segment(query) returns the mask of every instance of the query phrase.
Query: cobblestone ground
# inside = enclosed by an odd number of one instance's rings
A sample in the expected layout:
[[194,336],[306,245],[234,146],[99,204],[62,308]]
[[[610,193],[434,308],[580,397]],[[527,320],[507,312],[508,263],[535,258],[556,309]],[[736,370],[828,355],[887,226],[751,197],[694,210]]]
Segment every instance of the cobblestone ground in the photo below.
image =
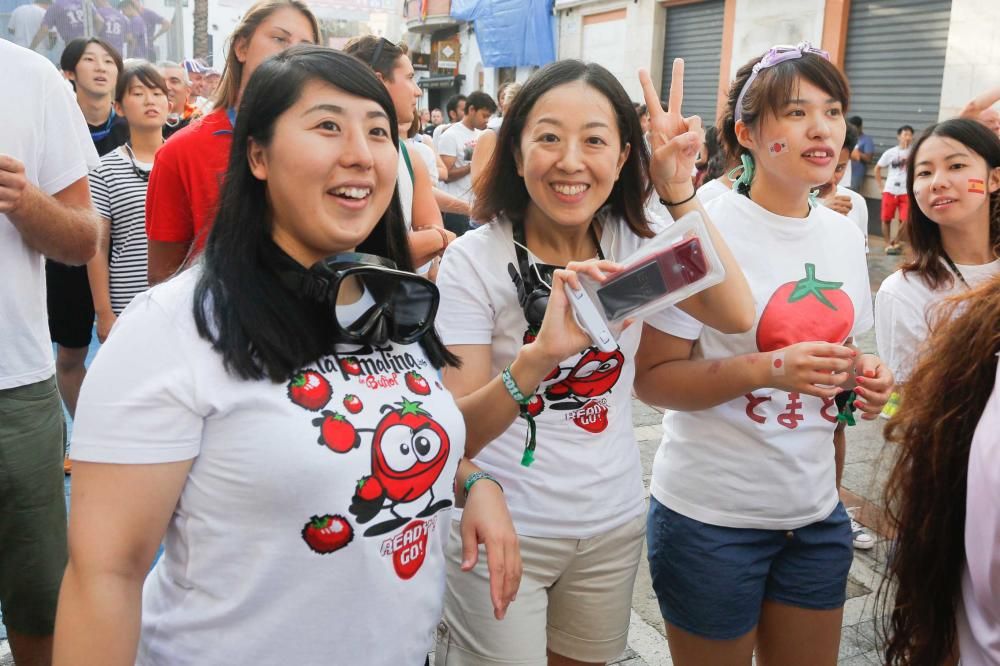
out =
[[[858,666],[878,663],[874,613],[875,594],[882,579],[885,558],[886,542],[881,536],[882,516],[877,504],[891,461],[884,454],[882,431],[885,421],[880,419],[874,422],[858,420],[858,425],[848,429],[848,443],[842,495],[846,506],[861,506],[860,517],[864,524],[875,529],[880,538],[874,550],[856,552],[849,577],[839,661],[840,666]],[[665,666],[671,664],[662,620],[651,585],[647,562],[643,555],[633,595],[633,603],[628,650],[612,664],[618,666]],[[662,413],[636,401],[634,408],[634,426],[640,449],[648,498],[649,477],[653,459],[660,441]],[[872,253],[869,257],[869,271],[873,294],[885,277],[891,273],[898,258],[883,256],[881,239],[872,236]],[[13,666],[3,628],[0,624],[0,666]],[[861,350],[875,352],[874,333],[868,333],[858,341]]]

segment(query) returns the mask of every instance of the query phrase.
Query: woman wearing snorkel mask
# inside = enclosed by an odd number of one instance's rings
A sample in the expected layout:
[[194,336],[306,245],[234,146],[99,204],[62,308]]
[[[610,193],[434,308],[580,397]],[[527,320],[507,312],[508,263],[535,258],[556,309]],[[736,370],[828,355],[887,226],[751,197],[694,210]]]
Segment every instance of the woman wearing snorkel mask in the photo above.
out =
[[836,664],[847,577],[852,559],[851,521],[838,497],[831,437],[839,421],[853,422],[852,407],[857,407],[866,419],[876,418],[889,395],[893,375],[874,354],[862,354],[851,342],[874,325],[863,235],[839,213],[810,202],[810,190],[831,179],[846,133],[847,82],[825,53],[804,45],[775,48],[740,68],[730,89],[720,131],[728,152],[744,163],[734,189],[705,206],[748,278],[757,309],[752,330],[733,335],[693,324],[690,335],[659,333],[673,352],[659,389],[670,412],[665,415],[663,441],[653,464],[648,535],[650,569],[675,665],[750,664],[755,648],[759,664]]
[[[442,606],[444,555],[456,482],[464,487],[467,551],[484,541],[495,576],[491,599],[500,616],[516,590],[521,563],[500,487],[461,461],[465,439],[464,417],[439,379],[439,368],[456,364],[433,330],[438,290],[413,272],[395,188],[398,130],[391,98],[369,68],[341,52],[301,45],[265,61],[250,79],[238,116],[222,202],[200,264],[137,298],[121,315],[84,388],[74,432],[74,474],[70,561],[60,598],[55,655],[57,664],[417,664],[424,663]],[[166,552],[146,578],[161,539]]]
[[[444,380],[468,416],[467,456],[501,480],[518,533],[525,570],[519,595],[503,622],[496,622],[482,596],[489,583],[485,566],[464,573],[456,543],[450,543],[445,614],[435,656],[438,665],[526,664],[560,666],[607,662],[619,656],[626,646],[633,586],[641,554],[646,510],[642,473],[632,420],[632,390],[646,388],[642,398],[656,404],[661,350],[646,346],[649,326],[638,322],[624,330],[614,351],[600,351],[576,324],[563,287],[562,265],[600,279],[621,269],[619,264],[660,229],[646,218],[644,207],[654,186],[675,218],[700,207],[693,195],[690,173],[703,139],[699,119],[680,117],[683,65],[679,62],[671,90],[673,112],[651,162],[633,106],[621,84],[602,66],[567,59],[545,67],[527,80],[506,112],[494,154],[476,186],[476,220],[490,221],[448,246],[438,280],[443,302],[438,327],[448,348],[463,360],[461,370],[445,369]],[[726,280],[678,304],[700,320],[724,330],[746,330],[752,321],[752,302],[744,279],[730,252],[708,223],[709,233],[727,269]],[[643,75],[647,98],[658,99],[647,74]]]

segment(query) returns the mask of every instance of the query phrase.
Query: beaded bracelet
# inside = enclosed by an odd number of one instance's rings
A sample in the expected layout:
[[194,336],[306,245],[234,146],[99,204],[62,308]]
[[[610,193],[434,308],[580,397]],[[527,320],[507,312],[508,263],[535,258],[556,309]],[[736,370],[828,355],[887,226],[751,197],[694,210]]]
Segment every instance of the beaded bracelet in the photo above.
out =
[[487,472],[483,471],[478,471],[469,475],[464,485],[464,496],[467,498],[472,487],[478,480],[486,479],[494,483],[503,491],[502,485],[491,475]]

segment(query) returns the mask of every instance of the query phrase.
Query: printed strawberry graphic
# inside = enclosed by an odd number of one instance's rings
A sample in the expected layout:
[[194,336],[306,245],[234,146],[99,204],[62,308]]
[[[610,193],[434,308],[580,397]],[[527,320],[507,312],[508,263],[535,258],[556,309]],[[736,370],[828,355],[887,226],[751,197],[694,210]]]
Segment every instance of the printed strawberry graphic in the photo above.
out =
[[357,358],[352,356],[347,358],[341,359],[339,362],[342,369],[347,375],[357,376],[361,374],[362,370],[359,362]]
[[357,396],[352,394],[347,394],[343,400],[343,405],[348,412],[352,414],[357,414],[361,412],[363,408],[363,404]]
[[526,406],[526,410],[529,415],[536,418],[544,409],[544,402],[541,396],[536,394],[532,396],[532,397]]
[[608,417],[608,409],[605,404],[597,400],[591,400],[582,408],[578,410],[573,420],[577,426],[591,433],[599,433],[604,431],[607,427],[609,422]]
[[428,383],[421,375],[414,371],[406,372],[405,379],[406,385],[409,390],[418,395],[428,395],[430,392],[430,388]]
[[332,395],[332,388],[328,381],[318,372],[311,370],[307,370],[299,373],[289,382],[287,390],[289,399],[295,404],[311,411],[319,411],[328,403]]
[[360,437],[352,424],[341,414],[324,410],[321,417],[313,419],[312,424],[320,427],[319,444],[325,445],[337,453],[346,453],[360,445]]
[[328,515],[321,516],[312,516],[311,520],[303,528],[301,533],[304,540],[311,550],[320,554],[329,554],[347,546],[353,540],[354,532],[352,526],[342,515]]
[[367,502],[373,502],[381,499],[384,495],[384,490],[376,478],[369,476],[364,476],[359,480],[356,491],[356,497],[361,500]]
[[758,350],[762,352],[775,351],[803,341],[824,341],[841,344],[849,335],[854,323],[854,306],[848,295],[840,288],[844,283],[817,279],[815,264],[805,264],[805,278],[783,284],[774,292],[763,311],[758,324],[756,338]]

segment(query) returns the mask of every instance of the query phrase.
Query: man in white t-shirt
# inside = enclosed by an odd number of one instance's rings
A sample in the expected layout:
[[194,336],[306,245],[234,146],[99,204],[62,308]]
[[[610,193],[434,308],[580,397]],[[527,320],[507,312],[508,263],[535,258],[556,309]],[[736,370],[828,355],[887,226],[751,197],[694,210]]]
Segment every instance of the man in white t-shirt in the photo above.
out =
[[[898,145],[884,152],[876,164],[874,174],[879,187],[882,192],[881,217],[883,236],[887,243],[885,254],[896,255],[901,254],[901,247],[897,240],[898,236],[891,236],[891,223],[898,209],[900,224],[900,233],[908,218],[909,202],[906,186],[906,168],[913,136],[913,127],[904,124],[897,131]],[[888,169],[888,174],[883,176],[884,169]]]
[[[442,134],[438,146],[438,152],[447,169],[447,175],[443,189],[449,194],[471,204],[473,199],[471,169],[472,157],[479,134],[486,129],[489,119],[497,109],[495,101],[485,92],[477,91],[470,94],[466,99],[465,114],[461,121],[452,125]],[[444,220],[446,228],[460,236],[468,229],[468,216],[447,213]]]
[[459,94],[449,98],[446,103],[446,110],[448,117],[448,122],[439,122],[432,133],[432,139],[436,152],[438,149],[439,143],[441,135],[452,125],[461,121],[465,115],[466,105],[466,95]]
[[[11,41],[20,46],[29,48],[43,21],[45,15],[52,3],[48,0],[37,0],[33,3],[17,6],[11,14],[8,23],[8,31]],[[35,50],[54,63],[58,63],[58,57],[62,50],[61,41],[56,29],[49,30],[48,39],[38,44]]]
[[834,174],[830,181],[824,185],[819,187],[817,192],[820,203],[852,220],[858,227],[865,239],[866,254],[868,250],[868,216],[867,203],[862,195],[842,185],[842,177],[848,169],[851,161],[851,154],[857,143],[858,133],[849,123],[845,138],[845,142],[838,159]]
[[44,257],[72,264],[85,264],[96,252],[99,220],[92,207],[87,172],[100,164],[84,119],[68,86],[45,58],[24,48],[0,40],[0,89],[18,91],[17,99],[0,99],[0,262],[4,277],[0,284],[0,412],[0,520],[0,603],[15,663],[50,663],[57,594],[67,559],[63,472],[64,426],[47,323]]

